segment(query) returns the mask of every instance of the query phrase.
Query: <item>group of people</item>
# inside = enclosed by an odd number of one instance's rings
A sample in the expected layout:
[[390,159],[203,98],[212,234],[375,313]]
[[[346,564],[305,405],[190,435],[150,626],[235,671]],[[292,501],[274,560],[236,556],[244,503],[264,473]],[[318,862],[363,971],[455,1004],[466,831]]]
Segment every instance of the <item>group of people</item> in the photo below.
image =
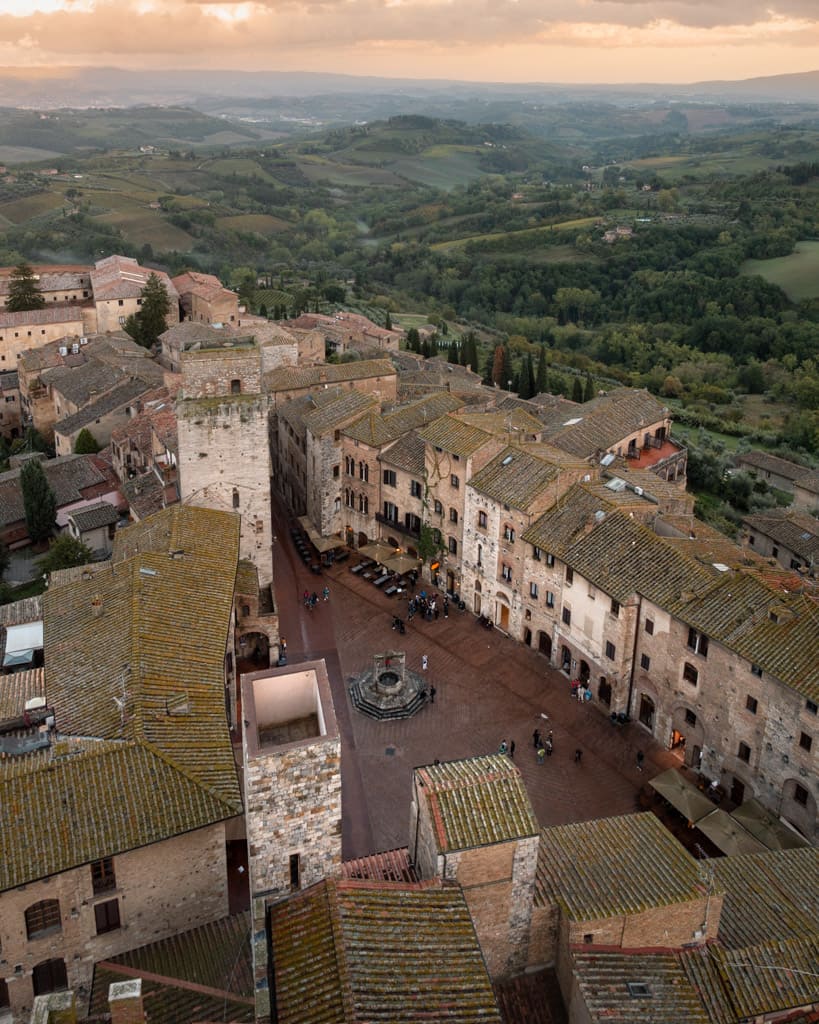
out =
[[[305,590],[303,594],[303,601],[304,607],[308,610],[313,610],[316,606],[319,600],[317,592],[312,592]],[[322,593],[323,599],[325,602],[329,601],[330,593],[329,586],[324,586]]]
[[543,763],[546,757],[550,757],[553,752],[553,732],[550,730],[544,740],[539,729],[536,728],[533,733],[533,744],[539,765]]
[[592,698],[592,692],[590,687],[586,686],[583,680],[577,679],[572,681],[572,696],[577,698],[578,702],[590,701]]
[[419,614],[428,621],[437,620],[442,610],[444,618],[448,618],[449,600],[448,596],[444,596],[440,605],[438,597],[434,595],[430,596],[423,589],[417,597],[413,596],[408,603],[408,620],[411,621],[415,614]]

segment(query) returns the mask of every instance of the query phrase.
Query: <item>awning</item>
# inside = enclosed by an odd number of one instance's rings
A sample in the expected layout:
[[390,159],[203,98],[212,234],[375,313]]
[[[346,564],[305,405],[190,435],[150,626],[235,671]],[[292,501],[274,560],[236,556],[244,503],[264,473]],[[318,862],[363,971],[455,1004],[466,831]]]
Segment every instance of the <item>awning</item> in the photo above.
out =
[[422,563],[420,558],[411,556],[402,552],[393,554],[382,562],[385,568],[397,573],[402,574],[409,572],[414,569],[418,569]]
[[387,559],[393,557],[396,553],[396,549],[390,545],[380,541],[376,541],[359,548],[358,553],[363,557],[372,559],[382,564]]
[[671,768],[649,781],[649,785],[665,799],[690,822],[696,823],[714,810],[714,806],[712,802],[680,773],[676,768]]
[[739,824],[730,813],[716,807],[707,815],[696,822],[696,827],[727,856],[754,853],[767,852],[767,847]]
[[763,844],[767,849],[774,850],[792,849],[811,846],[808,841],[770,812],[758,801],[752,798],[731,812],[731,817]]
[[6,633],[5,653],[3,660],[3,666],[14,666],[28,663],[33,659],[34,651],[43,649],[43,621],[39,621],[20,625],[7,626]]
[[345,545],[339,534],[326,538],[321,536],[316,530],[308,516],[302,516],[297,520],[307,534],[317,551],[323,553]]

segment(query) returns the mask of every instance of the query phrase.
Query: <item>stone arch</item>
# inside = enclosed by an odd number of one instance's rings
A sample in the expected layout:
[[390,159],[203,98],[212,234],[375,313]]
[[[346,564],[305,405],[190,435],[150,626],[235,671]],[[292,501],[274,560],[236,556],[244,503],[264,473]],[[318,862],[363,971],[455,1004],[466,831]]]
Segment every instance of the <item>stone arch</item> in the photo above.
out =
[[243,623],[237,633],[237,657],[242,660],[248,660],[257,665],[268,667],[279,659],[279,639],[277,630],[262,622],[251,620]]
[[780,815],[808,839],[814,841],[817,825],[817,801],[810,789],[807,776],[799,778],[791,777],[785,780],[782,789],[782,800],[780,810]]
[[360,548],[366,546],[369,542],[368,536],[364,531],[359,531],[358,536],[358,547]]

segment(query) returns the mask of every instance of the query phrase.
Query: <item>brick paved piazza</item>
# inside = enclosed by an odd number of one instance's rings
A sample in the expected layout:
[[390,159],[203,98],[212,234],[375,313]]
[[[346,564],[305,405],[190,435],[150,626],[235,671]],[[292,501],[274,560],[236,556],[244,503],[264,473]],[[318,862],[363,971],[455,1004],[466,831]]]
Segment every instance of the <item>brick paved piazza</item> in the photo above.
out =
[[[676,763],[674,755],[655,745],[640,725],[612,726],[607,715],[592,705],[571,700],[569,680],[536,653],[497,631],[481,628],[472,613],[451,608],[448,619],[426,622],[416,615],[403,637],[391,629],[393,614],[406,618],[406,600],[390,598],[349,571],[355,557],[317,577],[302,565],[294,549],[285,519],[274,522],[274,576],[282,634],[287,639],[288,664],[320,657],[326,659],[342,740],[343,854],[345,859],[406,845],[408,839],[411,768],[418,765],[497,751],[500,741],[516,741],[515,761],[521,769],[537,818],[543,826],[633,812],[638,789],[649,777]],[[427,677],[437,690],[435,702],[407,721],[375,721],[353,710],[347,691],[347,680],[370,664],[372,653],[392,649],[406,650],[408,667],[420,672],[422,655],[428,655]],[[531,741],[534,728],[554,732],[554,755],[539,766]],[[305,589],[320,595],[314,612],[303,609],[301,597]],[[638,747],[647,753],[643,775],[635,768]],[[326,604],[319,598],[325,583],[332,591]],[[574,763],[575,748],[584,750],[581,764]]]

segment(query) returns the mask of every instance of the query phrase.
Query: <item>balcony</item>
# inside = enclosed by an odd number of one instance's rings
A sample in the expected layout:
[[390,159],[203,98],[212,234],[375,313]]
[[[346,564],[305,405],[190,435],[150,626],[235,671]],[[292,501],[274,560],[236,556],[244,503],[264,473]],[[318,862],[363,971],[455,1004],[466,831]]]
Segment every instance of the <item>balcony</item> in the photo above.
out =
[[375,516],[376,521],[393,531],[402,535],[417,539],[420,535],[420,522],[417,529],[415,529],[398,520],[391,519],[382,513],[376,513]]

